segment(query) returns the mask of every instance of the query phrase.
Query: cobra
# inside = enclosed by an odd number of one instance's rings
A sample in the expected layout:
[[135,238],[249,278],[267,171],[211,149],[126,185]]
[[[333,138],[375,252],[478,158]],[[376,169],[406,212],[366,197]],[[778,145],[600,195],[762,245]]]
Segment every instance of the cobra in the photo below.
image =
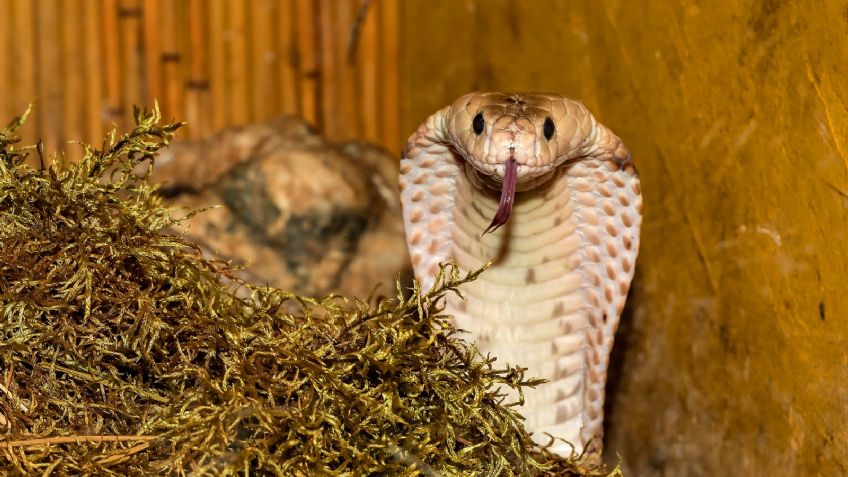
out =
[[525,404],[519,409],[536,443],[548,443],[549,435],[562,439],[551,450],[566,455],[573,451],[598,456],[602,450],[603,410],[609,355],[633,275],[638,252],[642,210],[640,181],[629,152],[620,139],[592,116],[582,103],[554,94],[477,93],[468,94],[430,116],[408,140],[400,166],[400,188],[406,238],[415,275],[425,290],[432,285],[439,264],[453,259],[463,271],[476,270],[490,260],[493,266],[463,288],[465,299],[450,295],[445,309],[481,352],[497,358],[497,363],[527,367],[527,375],[545,378],[548,382],[526,391]]

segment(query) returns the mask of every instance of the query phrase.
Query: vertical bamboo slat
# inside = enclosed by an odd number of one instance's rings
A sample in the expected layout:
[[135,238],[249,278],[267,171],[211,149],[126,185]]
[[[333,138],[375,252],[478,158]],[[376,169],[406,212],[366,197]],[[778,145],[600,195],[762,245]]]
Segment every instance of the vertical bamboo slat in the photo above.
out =
[[[8,28],[3,28],[0,32],[0,49],[3,53],[0,56],[0,113],[7,114],[12,111],[12,96],[15,86],[12,82],[14,78],[12,75],[12,58],[6,52],[11,50],[10,46],[12,37],[12,31]],[[11,0],[0,0],[0,18],[12,18],[12,5]],[[6,119],[0,119],[0,128],[6,125]]]
[[[0,112],[7,114],[13,110],[13,94],[15,86],[14,77],[12,74],[12,57],[5,53],[11,51],[12,29],[5,28],[0,31],[0,52],[4,52],[0,56]],[[13,14],[11,0],[0,0],[0,18],[5,18],[9,19],[13,18]],[[2,118],[0,121],[0,127],[5,126],[6,122],[9,118]]]
[[251,33],[250,50],[252,61],[250,71],[252,75],[252,94],[253,107],[256,121],[268,120],[278,113],[279,92],[276,86],[280,82],[277,76],[278,70],[276,64],[279,60],[276,53],[273,34],[274,22],[277,16],[278,2],[267,0],[251,0]]
[[315,126],[319,126],[319,84],[318,55],[320,36],[317,28],[319,23],[316,18],[319,12],[317,0],[297,0],[297,38],[301,49],[299,53],[298,75],[301,85],[301,106],[300,110],[303,118],[309,123]]
[[80,138],[71,138],[77,140],[82,139],[95,144],[99,144],[103,131],[104,116],[103,97],[103,73],[102,38],[99,33],[100,20],[102,13],[102,2],[95,2],[87,0],[83,0],[82,4],[84,8],[83,15],[84,41],[85,46],[82,50],[82,68],[85,72],[85,85],[83,94],[79,97],[83,98],[87,114],[86,127],[86,135]]
[[21,2],[13,0],[11,4],[13,11],[13,24],[23,26],[20,31],[14,33],[16,47],[11,49],[13,62],[16,90],[12,101],[16,114],[23,112],[29,103],[36,98],[36,67],[35,62],[37,50],[35,21],[34,2]]
[[140,0],[120,0],[118,10],[121,57],[122,62],[120,66],[122,75],[121,100],[124,118],[128,118],[132,110],[132,106],[141,102],[143,97],[141,85],[142,67],[142,60],[140,54],[141,13],[140,6]]
[[352,36],[355,32],[355,15],[359,2],[336,2],[334,6],[337,12],[333,29],[336,33],[334,46],[325,56],[331,58],[336,65],[338,70],[337,75],[326,79],[335,83],[338,92],[336,114],[339,118],[339,124],[336,138],[346,140],[361,137],[362,131],[360,86],[356,67],[349,55],[349,47]]
[[227,47],[228,79],[227,83],[232,92],[231,101],[229,105],[231,109],[231,120],[236,124],[245,124],[253,119],[252,108],[253,104],[248,95],[248,80],[249,76],[248,65],[248,54],[246,34],[246,13],[243,1],[227,1],[228,10],[227,15],[227,30],[228,40]]
[[279,98],[280,98],[279,111],[285,114],[300,115],[301,111],[300,97],[303,91],[298,81],[295,62],[300,55],[296,49],[297,45],[296,6],[294,0],[279,0],[277,11],[276,37],[278,59],[277,63],[279,71],[277,87],[280,91]]
[[230,91],[226,84],[226,72],[227,68],[224,37],[225,33],[225,5],[223,0],[210,0],[208,4],[208,30],[207,35],[208,47],[210,54],[209,59],[211,99],[212,105],[212,130],[218,130],[229,124],[230,118],[229,112],[230,108]]
[[379,43],[378,16],[373,1],[366,11],[361,28],[361,34],[355,56],[357,63],[359,75],[359,81],[362,91],[360,107],[360,116],[363,120],[363,129],[362,133],[365,139],[371,142],[378,142],[380,132],[384,122],[378,113],[379,99],[378,87],[379,69]]
[[174,0],[163,0],[160,18],[160,25],[162,37],[162,53],[161,60],[163,96],[163,115],[167,118],[181,118],[183,114],[184,92],[180,74],[183,59],[180,52],[177,35],[179,27],[176,19],[178,2]]
[[[64,6],[62,19],[62,39],[64,50],[71,52],[83,52],[82,33],[83,15],[82,6],[83,0],[63,0]],[[66,141],[79,141],[84,135],[84,120],[87,104],[70,95],[64,102],[63,121],[63,131]],[[62,56],[62,77],[64,81],[64,87],[70,92],[80,92],[84,90],[85,72],[71,53]],[[74,145],[74,147],[65,147],[68,159],[75,161],[82,157],[82,149]]]
[[[207,79],[207,51],[204,47],[206,38],[205,21],[191,21],[189,25],[189,80],[187,85],[186,102],[186,118],[190,125],[193,136],[197,136],[208,130],[210,126],[209,113],[209,83]],[[188,6],[191,17],[205,20],[207,4],[204,0],[189,0]]]
[[163,101],[162,76],[162,42],[162,36],[160,32],[161,0],[144,0],[142,8],[142,24],[144,52],[144,96],[152,108],[153,100]]
[[320,128],[330,137],[338,137],[339,133],[340,119],[337,114],[339,103],[337,87],[335,80],[338,71],[337,64],[332,57],[332,54],[325,54],[334,50],[336,38],[339,34],[335,29],[337,13],[335,6],[337,2],[333,0],[319,0],[319,6],[320,48],[323,54],[320,55],[319,74],[320,88],[319,92],[321,104],[318,122]]
[[60,19],[62,15],[61,4],[45,0],[39,0],[36,6],[37,11],[38,69],[38,88],[41,101],[40,110],[41,114],[37,115],[39,127],[42,131],[42,139],[45,146],[45,150],[52,153],[61,147],[62,138],[61,133],[64,89],[62,84],[61,71],[61,57],[59,53],[60,43]]
[[399,77],[400,70],[399,51],[399,0],[388,0],[374,2],[380,11],[380,21],[383,27],[382,32],[381,70],[383,74],[381,85],[382,103],[382,110],[380,116],[384,118],[382,138],[378,142],[390,151],[399,155],[405,138],[401,137],[401,133],[399,125],[400,111],[399,102],[400,98]]
[[[20,31],[14,31],[14,37],[15,47],[11,49],[13,61],[12,66],[15,79],[15,90],[11,100],[13,110],[6,115],[10,118],[23,112],[31,101],[35,100],[37,95],[36,80],[36,64],[37,46],[36,39],[37,31],[35,24],[36,19],[33,1],[22,2],[13,0],[11,4],[13,10],[12,14],[13,24],[21,27]],[[38,103],[28,125],[21,133],[24,144],[33,144],[41,133],[36,119],[43,105]]]
[[117,0],[103,0],[101,13],[102,20],[103,56],[104,61],[102,66],[105,72],[106,98],[106,110],[108,122],[115,124],[119,129],[123,129],[126,122],[122,100],[121,61],[119,50],[119,36],[118,32],[119,18],[119,6]]

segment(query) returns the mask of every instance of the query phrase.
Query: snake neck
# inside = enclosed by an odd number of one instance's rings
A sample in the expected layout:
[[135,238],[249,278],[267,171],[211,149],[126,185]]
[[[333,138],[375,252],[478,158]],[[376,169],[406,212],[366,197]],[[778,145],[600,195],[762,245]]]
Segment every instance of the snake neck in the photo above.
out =
[[585,334],[589,328],[588,303],[584,291],[585,276],[580,268],[582,239],[579,233],[580,217],[564,171],[557,171],[551,179],[538,188],[517,195],[510,221],[494,234],[480,235],[499,206],[496,193],[473,185],[465,175],[459,175],[455,200],[451,256],[464,270],[475,270],[488,261],[494,260],[492,267],[464,288],[465,300],[452,296],[447,303],[458,327],[469,332],[470,337],[482,353],[497,357],[497,366],[517,365],[528,368],[527,375],[551,381],[525,393],[526,403],[522,409],[528,429],[537,432],[534,436],[540,443],[548,442],[543,432],[562,437],[581,450],[585,446],[584,429],[587,422],[595,421],[600,410],[586,404],[584,397],[587,367]]

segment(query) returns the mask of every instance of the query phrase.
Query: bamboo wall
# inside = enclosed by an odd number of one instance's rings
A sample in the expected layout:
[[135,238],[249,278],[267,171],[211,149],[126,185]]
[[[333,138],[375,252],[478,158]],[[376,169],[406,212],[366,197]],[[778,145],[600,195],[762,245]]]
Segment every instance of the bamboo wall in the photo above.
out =
[[0,121],[5,121],[24,110],[31,98],[39,97],[35,112],[24,132],[28,144],[42,137],[48,151],[65,147],[71,157],[79,156],[79,148],[67,147],[65,142],[82,139],[96,144],[113,123],[124,129],[130,125],[133,104],[149,106],[157,99],[165,117],[189,122],[180,135],[185,139],[205,136],[226,126],[261,121],[283,113],[302,116],[333,140],[364,138],[398,152],[402,141],[398,125],[398,0],[361,1],[357,0],[0,0]]

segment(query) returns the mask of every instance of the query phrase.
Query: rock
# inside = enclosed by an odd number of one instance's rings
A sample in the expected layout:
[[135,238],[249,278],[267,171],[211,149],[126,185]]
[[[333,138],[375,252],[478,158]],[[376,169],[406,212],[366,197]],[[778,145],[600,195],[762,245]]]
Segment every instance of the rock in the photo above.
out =
[[240,277],[254,284],[267,284],[306,295],[322,295],[333,293],[365,297],[381,282],[381,293],[392,293],[396,275],[410,276],[397,191],[398,160],[375,146],[362,143],[351,143],[339,146],[328,143],[301,121],[291,118],[281,118],[270,122],[226,130],[207,140],[176,145],[158,161],[153,176],[154,181],[163,182],[163,193],[176,206],[198,208],[222,205],[187,219],[188,235],[210,256],[248,266],[240,272]]

